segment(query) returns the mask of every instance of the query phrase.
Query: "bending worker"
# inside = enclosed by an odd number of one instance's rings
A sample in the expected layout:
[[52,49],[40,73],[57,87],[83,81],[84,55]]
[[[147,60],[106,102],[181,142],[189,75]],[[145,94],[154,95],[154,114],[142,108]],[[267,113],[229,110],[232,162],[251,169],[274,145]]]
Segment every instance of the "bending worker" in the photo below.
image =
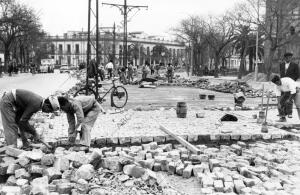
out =
[[278,101],[278,105],[279,115],[280,119],[276,122],[286,122],[286,116],[292,115],[293,101],[296,95],[296,90],[297,86],[296,82],[292,79],[288,77],[285,77],[281,78],[277,75],[275,75],[272,79],[271,81],[276,85],[276,89],[275,90]]
[[[78,145],[83,146],[82,150],[86,150],[90,147],[91,141],[91,131],[98,116],[101,111],[105,113],[104,109],[100,105],[93,96],[78,96],[74,98],[69,98],[61,96],[57,97],[61,110],[66,112],[69,125],[68,134],[70,143],[74,145],[77,135],[77,131],[80,131],[80,141]],[[77,123],[75,117],[76,115]]]
[[38,140],[39,138],[36,131],[34,127],[29,124],[28,122],[33,114],[41,110],[48,113],[59,109],[58,105],[58,101],[52,98],[43,99],[42,97],[30,91],[26,90],[19,89],[15,89],[4,93],[1,99],[0,104],[0,108],[3,126],[6,144],[8,145],[12,145],[13,147],[17,147],[18,130],[20,130],[20,133],[23,144],[23,148],[25,149],[29,147],[29,143],[25,135],[25,132],[30,133],[33,137],[33,139]]

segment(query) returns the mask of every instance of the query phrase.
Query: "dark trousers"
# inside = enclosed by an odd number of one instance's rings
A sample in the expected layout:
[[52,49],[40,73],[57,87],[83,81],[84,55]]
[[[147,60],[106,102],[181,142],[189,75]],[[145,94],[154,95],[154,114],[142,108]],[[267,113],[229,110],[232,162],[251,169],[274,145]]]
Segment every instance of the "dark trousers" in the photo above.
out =
[[112,69],[110,68],[107,69],[108,71],[109,78],[112,78]]
[[292,102],[288,103],[286,103],[286,102],[290,95],[290,92],[282,92],[281,95],[280,99],[278,103],[278,109],[280,117],[285,117],[287,115],[291,115],[292,113],[293,104]]

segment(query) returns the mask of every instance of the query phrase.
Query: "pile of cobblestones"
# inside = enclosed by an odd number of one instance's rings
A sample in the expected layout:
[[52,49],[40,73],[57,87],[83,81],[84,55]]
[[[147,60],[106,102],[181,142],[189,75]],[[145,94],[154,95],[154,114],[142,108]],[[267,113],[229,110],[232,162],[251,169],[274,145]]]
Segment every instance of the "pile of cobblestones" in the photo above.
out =
[[183,189],[178,189],[167,182],[168,179],[160,177],[159,172],[163,171],[173,175],[177,175],[185,179],[194,177],[198,179],[202,194],[299,194],[300,172],[300,142],[283,140],[271,143],[261,142],[251,143],[239,142],[229,145],[212,146],[196,145],[201,151],[200,155],[193,154],[181,145],[163,144],[159,145],[155,142],[144,144],[138,146],[91,148],[89,153],[75,151],[72,147],[68,150],[61,147],[56,148],[55,153],[49,153],[42,147],[28,151],[24,151],[6,146],[5,155],[1,155],[0,172],[2,183],[0,193],[7,194],[73,194],[171,194],[182,194]]

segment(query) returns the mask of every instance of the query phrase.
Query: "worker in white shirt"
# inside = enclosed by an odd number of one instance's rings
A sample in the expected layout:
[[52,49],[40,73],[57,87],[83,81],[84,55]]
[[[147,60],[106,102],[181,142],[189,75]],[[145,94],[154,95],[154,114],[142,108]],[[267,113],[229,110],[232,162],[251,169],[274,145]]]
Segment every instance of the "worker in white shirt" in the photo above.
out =
[[108,74],[110,80],[112,78],[113,68],[114,67],[113,62],[111,59],[110,62],[106,64],[105,69],[106,67]]
[[292,116],[293,101],[296,95],[296,90],[297,86],[296,82],[292,79],[288,77],[285,77],[281,78],[277,75],[275,75],[272,79],[271,81],[276,85],[275,91],[278,101],[278,105],[279,115],[280,119],[276,122],[286,122],[286,117],[287,115],[290,119]]

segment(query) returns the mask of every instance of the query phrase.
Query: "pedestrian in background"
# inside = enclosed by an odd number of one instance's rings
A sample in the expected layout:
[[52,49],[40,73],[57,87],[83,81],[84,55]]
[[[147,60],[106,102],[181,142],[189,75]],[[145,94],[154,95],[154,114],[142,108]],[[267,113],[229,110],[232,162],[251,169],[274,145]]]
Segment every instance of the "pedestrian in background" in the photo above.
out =
[[110,62],[106,64],[106,66],[105,67],[108,73],[108,78],[111,79],[112,77],[114,64],[113,66],[113,60],[110,60]]
[[174,69],[171,63],[169,63],[167,69],[167,73],[168,83],[172,83],[172,81],[174,74]]
[[128,81],[129,83],[133,82],[133,65],[131,62],[128,67],[127,76]]
[[155,72],[155,68],[154,64],[151,64],[150,67],[150,73],[152,76]]
[[147,61],[143,66],[142,69],[142,79],[143,79],[147,78],[147,74],[148,75],[150,71],[149,64]]
[[159,76],[159,74],[160,64],[156,64],[155,68],[156,70],[156,75]]

